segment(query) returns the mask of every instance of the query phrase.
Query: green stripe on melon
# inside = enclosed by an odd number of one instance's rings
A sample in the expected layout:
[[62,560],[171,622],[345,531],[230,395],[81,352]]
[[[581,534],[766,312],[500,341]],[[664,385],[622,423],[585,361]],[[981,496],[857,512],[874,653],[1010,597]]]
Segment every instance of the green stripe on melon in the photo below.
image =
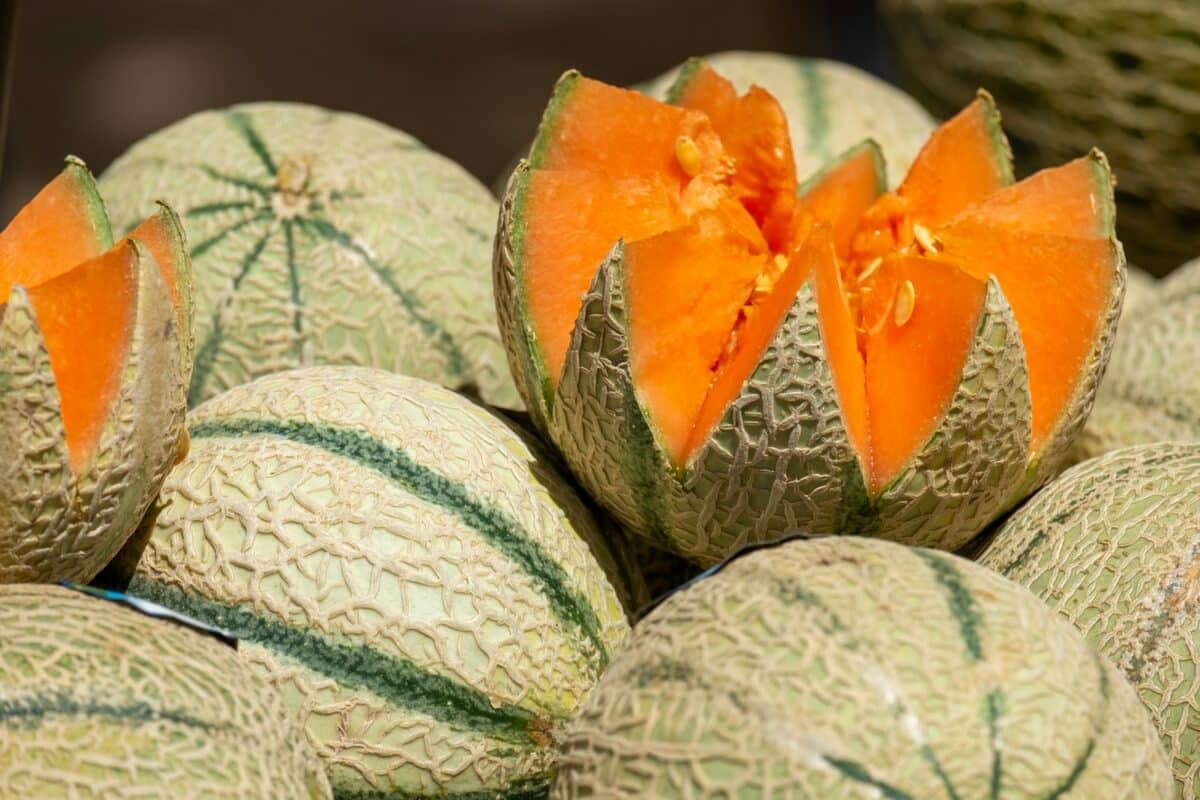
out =
[[282,697],[240,662],[234,650],[205,634],[56,586],[0,585],[0,625],[5,635],[0,661],[0,786],[6,797],[58,797],[159,796],[261,800],[330,797],[330,789],[320,765],[284,705]]
[[522,438],[478,406],[426,382],[369,369],[324,367],[285,372],[233,389],[197,408],[191,416],[192,453],[167,484],[170,503],[161,515],[132,587],[134,592],[232,630],[243,638],[242,655],[283,691],[328,766],[338,797],[477,797],[544,790],[552,767],[551,739],[588,691],[629,630],[617,593],[587,543],[600,536],[595,521],[567,486]]
[[1200,442],[1151,444],[1120,449],[1072,468],[1011,516],[980,556],[981,563],[1030,588],[1053,609],[1076,625],[1089,641],[1123,671],[1151,712],[1172,760],[1181,797],[1194,797],[1200,788],[1200,699],[1195,690],[1200,632]]
[[199,113],[146,138],[114,163],[100,179],[116,228],[126,231],[162,197],[181,210],[196,264],[197,350],[189,397],[193,405],[226,388],[281,369],[312,364],[354,364],[392,369],[478,393],[489,402],[512,407],[519,403],[504,362],[486,277],[497,205],[487,191],[458,166],[431,151],[406,134],[366,118],[298,104],[261,103]]
[[1006,798],[1140,799],[1170,795],[1170,768],[1145,711],[1123,677],[1029,592],[961,558],[872,540],[839,537],[789,543],[742,556],[670,598],[641,622],[568,730],[551,797],[741,797],[890,798],[894,800]]

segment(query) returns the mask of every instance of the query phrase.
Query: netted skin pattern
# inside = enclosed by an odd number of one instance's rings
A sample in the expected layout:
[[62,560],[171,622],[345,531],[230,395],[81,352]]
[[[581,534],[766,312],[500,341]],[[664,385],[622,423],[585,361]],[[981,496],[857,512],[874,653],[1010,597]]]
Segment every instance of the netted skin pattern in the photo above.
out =
[[577,707],[630,631],[619,597],[587,542],[601,535],[587,509],[526,442],[485,410],[434,384],[367,368],[323,367],[280,373],[231,390],[195,409],[189,420],[193,452],[166,484],[167,507],[160,516],[132,589],[137,593],[223,625],[244,636],[243,657],[283,691],[340,793],[467,796],[546,791],[558,727]]
[[881,5],[905,84],[936,113],[948,115],[968,101],[981,85],[993,93],[1005,112],[1005,130],[1031,155],[1034,168],[1060,163],[1100,145],[1119,167],[1118,201],[1122,235],[1135,262],[1160,274],[1200,250],[1200,145],[1194,137],[1200,123],[1195,77],[1200,55],[1193,33],[1200,25],[1200,7],[1189,0],[1005,0],[888,0]]
[[196,357],[188,398],[193,406],[224,389],[279,370],[315,364],[344,364],[380,367],[433,380],[505,407],[520,406],[499,340],[488,275],[496,202],[488,191],[457,165],[429,150],[411,136],[363,117],[299,104],[260,103],[198,113],[143,140],[113,164],[99,181],[116,229],[122,233],[153,210],[154,200],[163,198],[179,209],[188,232],[196,268]]
[[1149,709],[1171,758],[1181,797],[1193,797],[1200,789],[1200,692],[1196,668],[1200,651],[1200,594],[1197,590],[1200,561],[1200,443],[1155,443],[1120,449],[1070,469],[1011,517],[979,558],[981,563],[1030,588],[1037,596],[1079,628],[1090,642],[1122,670]]
[[1095,407],[1079,439],[1076,456],[1080,461],[1122,447],[1161,441],[1200,441],[1200,336],[1200,259],[1186,264],[1159,285],[1153,305],[1122,325],[1105,377],[1098,392]]
[[615,659],[567,733],[552,797],[673,798],[932,798],[1163,798],[1171,794],[1170,768],[1144,709],[1120,673],[1027,591],[970,562],[945,554],[856,537],[793,542],[746,555],[670,598],[638,625],[628,647]]
[[6,796],[28,798],[60,797],[81,800],[122,797],[224,798],[228,800],[320,799],[332,797],[324,772],[277,692],[252,673],[229,646],[201,633],[56,586],[0,585],[0,625],[5,635],[0,655],[0,786]]
[[87,582],[97,575],[135,530],[174,463],[186,409],[186,389],[190,364],[182,357],[189,340],[154,258],[134,241],[138,259],[136,295],[131,338],[120,373],[120,386],[94,452],[78,473],[71,468],[57,385],[45,342],[26,290],[14,286],[0,317],[0,451],[5,455],[0,464],[0,583],[72,581]]
[[[757,84],[775,96],[787,117],[797,174],[802,180],[820,171],[827,163],[850,148],[868,139],[876,141],[884,154],[895,182],[902,178],[936,125],[932,117],[912,98],[899,89],[849,64],[823,59],[807,59],[767,52],[726,51],[702,57],[702,61],[733,83],[740,94]],[[645,93],[658,99],[666,99],[681,70],[679,66],[638,87]]]

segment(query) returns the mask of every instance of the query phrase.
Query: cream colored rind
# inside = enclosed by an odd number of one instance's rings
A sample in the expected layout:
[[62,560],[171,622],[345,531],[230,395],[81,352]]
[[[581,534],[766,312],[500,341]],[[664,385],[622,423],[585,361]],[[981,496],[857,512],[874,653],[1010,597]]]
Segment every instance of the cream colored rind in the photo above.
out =
[[183,217],[196,266],[196,377],[191,388],[191,404],[260,375],[298,366],[325,363],[373,365],[439,381],[456,388],[477,390],[485,400],[505,407],[519,404],[499,341],[487,270],[497,205],[491,194],[459,166],[430,151],[411,136],[361,116],[290,103],[257,103],[195,114],[139,142],[105,171],[100,183],[116,228],[127,232],[165,198]]
[[8,379],[0,385],[0,439],[10,450],[0,477],[0,544],[0,583],[72,581],[87,582],[96,576],[131,535],[151,504],[174,461],[185,412],[187,376],[181,372],[183,342],[177,314],[155,260],[134,240],[137,259],[136,296],[130,342],[121,372],[120,387],[93,454],[78,475],[71,470],[52,367],[33,311],[21,286],[12,293],[0,336],[0,376]]
[[241,663],[233,649],[207,635],[57,586],[0,585],[0,626],[4,631],[4,646],[0,654],[0,682],[4,687],[0,727],[0,785],[7,796],[32,798],[67,797],[89,800],[112,797],[170,797],[227,800],[321,799],[333,796],[320,766],[284,706],[282,698]]
[[1196,589],[1200,552],[1200,442],[1151,444],[1119,449],[1070,469],[1021,508],[1004,524],[978,561],[1033,590],[1046,604],[1077,626],[1089,641],[1124,672],[1149,710],[1171,757],[1180,797],[1193,797],[1200,789],[1200,697],[1197,684],[1197,655],[1200,651],[1200,605]]
[[1200,342],[1200,259],[1184,265],[1161,283],[1152,306],[1122,325],[1103,381],[1098,392],[1094,409],[1079,439],[1075,455],[1079,460],[1096,456],[1117,448],[1158,441],[1200,441]]
[[[256,670],[282,689],[339,790],[404,792],[434,796],[439,792],[500,792],[515,782],[545,779],[554,758],[550,745],[555,727],[572,713],[630,630],[620,600],[587,542],[601,536],[594,520],[567,485],[527,442],[486,411],[449,391],[422,381],[364,368],[324,367],[284,372],[229,390],[191,413],[192,452],[164,489],[171,502],[162,513],[138,570],[141,580],[234,607],[370,654],[400,660],[482,694],[492,705],[521,708],[540,722],[520,744],[445,722],[301,662],[267,643],[246,643],[240,652]],[[495,545],[468,518],[350,455],[264,432],[196,435],[204,427],[249,420],[343,430],[403,453],[418,468],[441,476],[493,513],[505,515],[564,573],[568,585],[596,615],[602,654],[591,640],[558,618],[546,592],[530,573]]]
[[[779,102],[788,120],[797,172],[801,180],[817,172],[838,155],[863,140],[873,139],[881,146],[894,181],[899,181],[907,172],[912,161],[934,129],[935,121],[918,103],[901,90],[849,64],[823,59],[806,59],[769,52],[728,51],[706,56],[701,59],[734,84],[739,93],[747,92],[753,84],[768,90]],[[679,66],[638,87],[655,99],[664,99],[679,73]]]
[[1170,796],[1170,769],[1147,715],[1121,674],[1027,591],[956,556],[864,539],[838,537],[783,545],[739,557],[715,574],[672,596],[641,623],[568,730],[552,798],[634,797],[913,798],[942,797],[1017,799],[1049,797],[1076,800],[1137,800]]

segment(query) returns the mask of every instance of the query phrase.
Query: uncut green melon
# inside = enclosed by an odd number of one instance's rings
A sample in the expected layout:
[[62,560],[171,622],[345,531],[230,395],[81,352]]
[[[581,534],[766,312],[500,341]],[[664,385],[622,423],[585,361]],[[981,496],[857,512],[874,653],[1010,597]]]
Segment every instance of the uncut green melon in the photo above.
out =
[[154,206],[123,239],[115,242],[94,180],[83,162],[70,157],[64,169],[21,209],[0,234],[0,583],[92,580],[123,546],[155,501],[161,482],[187,445],[183,428],[188,377],[191,369],[191,272],[182,230],[171,208]]
[[1200,792],[1200,612],[1200,442],[1151,444],[1119,449],[1070,469],[1009,518],[979,558],[979,562],[1024,585],[1083,632],[1087,640],[1122,670],[1150,712],[1168,751],[1181,796],[1191,798]]
[[1005,109],[1005,127],[1039,167],[1056,163],[1085,147],[1100,146],[1120,168],[1121,180],[1116,192],[1123,236],[1133,261],[1160,275],[1200,250],[1200,85],[1195,78],[1200,68],[1200,5],[1191,0],[897,0],[885,0],[879,5],[905,85],[935,113],[947,113],[968,100],[979,86],[988,86]]
[[812,176],[849,148],[869,138],[878,144],[888,164],[893,182],[902,178],[935,126],[933,118],[912,98],[892,85],[852,65],[832,60],[803,58],[770,52],[726,51],[692,59],[637,87],[654,98],[667,100],[672,90],[680,90],[679,76],[703,61],[731,81],[740,93],[757,84],[772,93],[785,111],[791,133],[796,171],[801,178]]
[[197,348],[188,401],[193,406],[224,389],[282,369],[315,364],[347,364],[379,367],[432,380],[503,406],[518,405],[498,337],[487,269],[497,204],[486,189],[461,168],[407,134],[361,116],[292,103],[256,103],[195,114],[140,141],[106,170],[100,181],[116,230],[124,231],[163,198],[179,210],[188,233],[195,265]]
[[1159,441],[1200,441],[1200,333],[1200,258],[1184,265],[1159,283],[1153,301],[1122,322],[1104,379],[1098,389],[1095,405],[1076,447],[1078,459],[1088,458],[1122,447]]
[[188,419],[193,450],[165,487],[169,504],[160,517],[129,591],[230,630],[242,638],[242,657],[284,692],[342,797],[534,798],[544,795],[554,760],[551,744],[630,630],[617,595],[588,543],[599,531],[578,497],[521,438],[484,409],[432,383],[368,368],[322,367],[278,373],[228,391],[194,410]]
[[208,634],[58,586],[15,584],[0,587],[0,626],[4,638],[0,653],[0,791],[7,797],[92,799],[158,797],[235,800],[320,799],[332,796],[320,764],[284,704],[281,696],[242,664],[233,648]]
[[1146,712],[1120,673],[1027,591],[975,564],[948,554],[856,537],[791,542],[740,556],[667,600],[639,623],[627,647],[616,658],[567,732],[552,798],[622,797],[922,800],[928,798],[1101,800],[1167,798],[1172,787],[1169,765]]

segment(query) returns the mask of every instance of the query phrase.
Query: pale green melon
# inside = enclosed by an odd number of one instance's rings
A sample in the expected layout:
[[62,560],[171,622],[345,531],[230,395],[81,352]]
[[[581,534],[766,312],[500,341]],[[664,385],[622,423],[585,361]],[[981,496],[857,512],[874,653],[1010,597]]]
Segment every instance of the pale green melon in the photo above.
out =
[[[768,52],[727,51],[705,56],[701,59],[734,84],[740,94],[755,84],[767,90],[778,100],[787,116],[798,176],[802,179],[815,174],[852,146],[868,139],[875,141],[883,152],[893,181],[899,181],[907,172],[910,164],[936,126],[932,117],[914,100],[898,88],[852,65],[825,59],[809,59]],[[656,98],[666,99],[684,64],[636,87]]]
[[1104,379],[1097,394],[1095,406],[1076,447],[1076,457],[1082,460],[1122,447],[1159,441],[1200,441],[1200,331],[1200,258],[1184,265],[1159,283],[1153,302],[1122,323]]
[[642,621],[567,731],[552,798],[811,798],[921,800],[928,798],[1102,800],[1167,798],[1171,787],[1170,767],[1145,710],[1121,674],[1029,592],[981,567],[952,555],[870,540],[839,537],[789,543],[746,554],[671,597]]
[[[168,208],[150,209],[156,240],[150,245],[135,238],[113,244],[109,224],[92,178],[83,162],[69,158],[64,176],[75,182],[93,212],[91,221],[98,250],[133,259],[133,286],[108,285],[109,297],[79,297],[71,303],[109,304],[121,292],[129,291],[134,299],[128,342],[114,369],[117,387],[97,441],[84,462],[73,467],[55,369],[29,292],[40,289],[14,285],[9,296],[0,298],[0,584],[68,580],[86,582],[94,578],[122,547],[156,499],[160,485],[179,455],[186,405],[186,389],[190,367],[190,268],[178,219]],[[178,308],[164,279],[164,269],[172,272],[179,295]],[[86,327],[78,333],[83,337],[109,335]],[[153,253],[171,261],[159,266]],[[70,268],[60,278],[70,280]]]
[[126,230],[163,198],[179,209],[190,239],[196,275],[196,357],[188,398],[192,406],[224,389],[281,369],[314,364],[358,364],[411,374],[474,393],[497,405],[518,405],[499,341],[487,269],[497,207],[489,192],[462,169],[408,135],[363,117],[297,104],[263,102],[196,114],[140,141],[106,171],[100,182],[117,230]]
[[62,587],[20,584],[0,587],[0,688],[0,793],[11,798],[66,798],[81,799],[164,797],[201,800],[329,799],[330,787],[320,765],[278,693],[242,664],[233,648],[207,634]]
[[1169,753],[1182,798],[1200,794],[1200,576],[1200,443],[1160,443],[1120,449],[1071,469],[1022,507],[1005,523],[979,559],[981,563],[1027,586],[1054,610],[1074,623],[1091,643],[1123,671],[1149,709]]
[[879,8],[889,27],[897,63],[909,89],[936,113],[949,113],[968,100],[981,85],[992,92],[1005,110],[1005,126],[1037,167],[1055,164],[1094,145],[1103,148],[1118,167],[1120,178],[1117,194],[1122,239],[1127,243],[1131,260],[1160,275],[1200,250],[1200,85],[1196,78],[1200,65],[1200,3],[1189,0],[883,0]]
[[1127,265],[1126,272],[1126,290],[1122,310],[1122,320],[1127,320],[1139,315],[1154,305],[1157,299],[1159,281],[1148,272],[1132,265]]
[[323,367],[283,372],[230,390],[191,412],[192,452],[165,485],[166,506],[131,585],[131,592],[227,628],[242,638],[241,656],[283,692],[327,766],[336,792],[347,797],[536,797],[544,795],[554,759],[550,744],[629,633],[617,594],[588,543],[599,535],[594,520],[563,480],[521,438],[484,409],[436,385],[371,368]]

